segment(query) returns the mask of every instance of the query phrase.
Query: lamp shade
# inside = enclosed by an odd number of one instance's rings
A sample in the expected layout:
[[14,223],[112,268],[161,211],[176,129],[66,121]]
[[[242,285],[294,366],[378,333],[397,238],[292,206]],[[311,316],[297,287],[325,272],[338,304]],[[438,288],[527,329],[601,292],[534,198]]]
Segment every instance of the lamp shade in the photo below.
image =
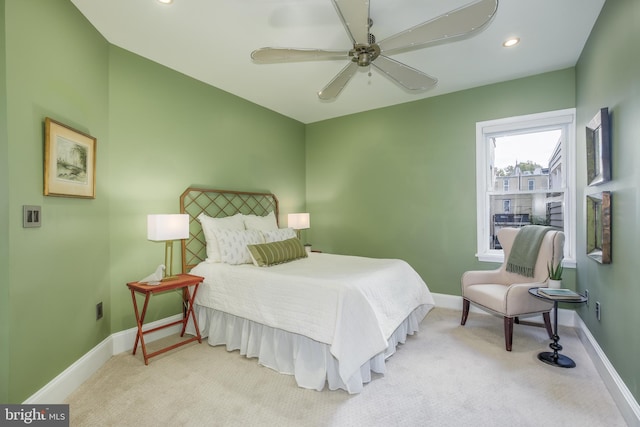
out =
[[157,241],[170,241],[174,240],[185,239],[189,237],[189,216],[186,214],[153,214],[148,216],[148,240]]
[[288,226],[296,230],[306,229],[310,229],[310,213],[293,213],[288,215]]

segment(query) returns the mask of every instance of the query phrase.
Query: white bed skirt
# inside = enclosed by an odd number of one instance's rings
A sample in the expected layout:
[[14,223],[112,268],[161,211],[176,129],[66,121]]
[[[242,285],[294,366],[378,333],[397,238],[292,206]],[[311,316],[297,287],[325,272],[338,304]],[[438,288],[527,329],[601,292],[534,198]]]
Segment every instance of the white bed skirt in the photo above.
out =
[[[345,381],[339,376],[339,361],[330,353],[330,346],[301,335],[273,328],[203,306],[194,305],[202,338],[206,338],[210,346],[225,345],[228,351],[239,350],[241,355],[251,358],[258,358],[259,363],[280,373],[293,375],[299,387],[321,391],[327,384],[330,390],[342,389],[352,394],[361,392],[364,384],[371,381],[371,372],[382,374],[386,373],[385,360],[395,353],[397,345],[405,343],[407,335],[412,335],[419,330],[419,324],[432,307],[428,305],[423,305],[415,309],[399,326],[389,338],[387,349],[366,362]],[[190,320],[186,333],[194,334],[193,322]]]

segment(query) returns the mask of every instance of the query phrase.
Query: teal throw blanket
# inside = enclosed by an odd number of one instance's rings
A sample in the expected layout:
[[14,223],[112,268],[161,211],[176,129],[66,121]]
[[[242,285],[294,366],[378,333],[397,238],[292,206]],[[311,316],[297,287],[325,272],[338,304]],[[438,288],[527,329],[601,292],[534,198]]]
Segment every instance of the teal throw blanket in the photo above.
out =
[[521,228],[516,235],[507,263],[506,270],[513,273],[519,274],[526,277],[533,277],[540,246],[546,232],[553,230],[552,227],[533,225],[529,225]]

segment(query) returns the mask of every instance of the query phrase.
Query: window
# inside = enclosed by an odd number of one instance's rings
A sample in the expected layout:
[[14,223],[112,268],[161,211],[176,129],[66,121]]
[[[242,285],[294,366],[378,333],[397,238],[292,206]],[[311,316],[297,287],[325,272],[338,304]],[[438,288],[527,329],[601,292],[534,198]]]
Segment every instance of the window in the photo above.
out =
[[571,267],[575,265],[575,108],[544,113],[480,122],[476,124],[477,213],[477,255],[480,261],[502,262],[505,256],[496,239],[496,232],[503,227],[519,227],[530,224],[550,225],[561,229],[565,232],[564,265]]

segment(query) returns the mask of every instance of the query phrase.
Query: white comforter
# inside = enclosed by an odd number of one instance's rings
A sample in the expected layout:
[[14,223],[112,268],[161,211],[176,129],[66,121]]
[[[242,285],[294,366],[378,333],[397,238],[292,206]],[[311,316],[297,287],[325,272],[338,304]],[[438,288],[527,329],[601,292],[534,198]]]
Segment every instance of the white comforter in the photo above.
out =
[[231,265],[219,263],[200,263],[190,273],[205,277],[194,303],[276,328],[303,335],[330,346],[331,353],[340,363],[340,377],[346,380],[368,360],[388,348],[387,340],[401,323],[416,308],[426,305],[425,315],[434,305],[434,300],[423,280],[405,261],[393,259],[378,259],[317,253],[312,253],[308,258],[270,267],[256,267],[252,265]]

